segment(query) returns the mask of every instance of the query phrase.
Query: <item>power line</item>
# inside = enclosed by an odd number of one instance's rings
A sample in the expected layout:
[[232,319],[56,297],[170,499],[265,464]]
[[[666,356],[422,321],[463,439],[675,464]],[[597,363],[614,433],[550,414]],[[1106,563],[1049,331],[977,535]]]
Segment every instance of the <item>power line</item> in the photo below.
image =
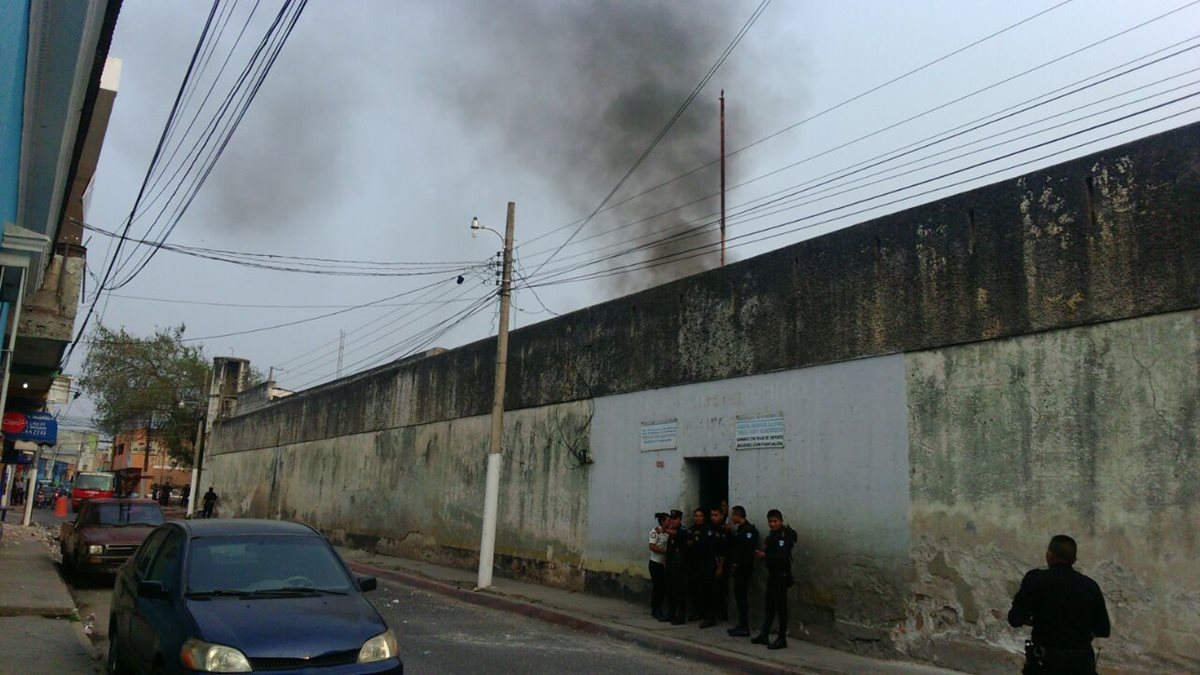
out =
[[[284,5],[270,31],[274,31],[283,22],[287,26],[279,31],[277,42],[266,50],[266,55],[260,63],[252,85],[245,90],[236,113],[231,117],[227,132],[223,132],[223,139],[211,149],[202,172],[197,175],[186,193],[162,228],[163,232],[158,238],[160,245],[169,237],[215,167],[260,89],[283,47],[290,36],[307,4],[307,0],[298,0],[294,4],[289,0]],[[109,290],[116,290],[125,286],[141,273],[162,247],[158,246],[146,252],[133,271],[111,286]],[[294,5],[295,11],[284,21],[288,11]],[[153,232],[157,224],[152,224],[149,231]],[[199,159],[198,154],[192,165]],[[274,37],[269,30],[268,36]]]
[[95,298],[90,304],[73,341],[68,348],[63,361],[64,366],[69,361],[93,314],[100,296],[112,273],[123,244],[131,226],[133,217],[145,192],[151,175],[163,150],[167,134],[178,112],[183,94],[196,64],[197,58],[208,34],[219,0],[214,0],[173,103],[167,120],[128,217],[125,222],[122,237],[118,241],[97,289]]
[[[321,258],[309,258],[276,254],[251,253],[156,242],[126,237],[126,241],[158,248],[175,253],[249,268],[318,275],[384,277],[424,276],[444,274],[452,271],[463,272],[487,266],[487,262],[449,261],[395,261],[387,262]],[[117,233],[92,225],[83,225],[88,229],[108,237],[119,237]]]
[[[729,241],[742,240],[752,236],[769,232],[773,234],[735,244],[737,246],[752,244],[860,215],[1004,173],[1050,159],[1060,158],[1063,154],[1148,127],[1199,110],[1200,106],[1190,108],[1060,150],[955,182],[937,186],[919,193],[910,194],[856,211],[839,215],[825,220],[781,231],[776,230],[824,215],[863,204],[906,189],[970,170],[985,164],[1000,160],[1117,122],[1175,102],[1175,100],[1052,140],[967,167],[897,189],[863,198],[835,208],[811,214],[732,237]],[[537,287],[597,279],[678,262],[711,253],[714,244],[710,243],[664,255],[657,258],[599,272],[589,273],[575,277],[538,282]],[[1194,97],[1200,95],[1198,91],[1181,99]]]
[[[943,55],[822,110],[810,116],[728,153],[727,157],[739,154],[827,114],[894,84],[1023,25],[1074,1],[1065,0],[1029,16]],[[625,199],[610,205],[601,212],[613,209],[712,166],[719,162],[718,158]],[[554,229],[544,234],[529,239],[524,243],[529,244],[594,217],[594,214]]]
[[768,6],[771,0],[763,0],[759,5],[705,75],[665,125],[612,189],[588,217],[578,224],[569,237],[545,260],[541,262],[533,272],[534,276],[570,242],[605,206],[645,161],[723,64]]
[[399,298],[436,285],[454,280],[454,276],[447,279],[440,279],[429,284],[412,290],[399,293],[374,301],[357,305],[315,316],[251,329],[220,334],[191,338],[184,338],[183,341],[191,342],[250,334],[303,324],[361,309]]
[[[818,187],[944,142],[1116,79],[1199,48],[1200,44],[1190,46],[1122,71],[1121,69],[1184,44],[1195,41],[1199,36],[1195,36],[1037,96],[945,131],[937,133],[892,151],[885,152],[849,166],[751,201],[761,201],[806,185],[817,184],[795,194],[811,191],[812,187]],[[613,232],[635,224],[647,221],[714,196],[712,195],[606,231]],[[850,142],[828,149],[787,165],[784,169],[793,167],[847,146]],[[735,189],[784,170],[776,169],[733,186]],[[637,248],[651,247],[679,235],[673,235]],[[634,241],[659,234],[652,232],[625,241]],[[782,197],[754,207],[759,208],[778,202]],[[687,228],[689,232],[698,228],[688,228],[689,222],[671,229]],[[622,241],[599,248],[603,250],[621,245]],[[589,253],[584,252],[566,258],[576,258]],[[718,215],[712,213],[694,222]],[[1076,87],[1090,80],[1096,81]],[[823,180],[831,176],[837,176],[831,180]],[[742,213],[735,211],[734,218]]]
[[[266,309],[294,310],[299,309],[336,309],[357,307],[358,305],[344,304],[271,304],[235,303],[164,298],[110,293],[109,296],[115,298],[183,305],[192,305],[231,308]],[[371,306],[382,308],[389,308],[419,306],[436,303],[430,301],[421,302],[385,303]],[[443,302],[456,302],[451,299]]]

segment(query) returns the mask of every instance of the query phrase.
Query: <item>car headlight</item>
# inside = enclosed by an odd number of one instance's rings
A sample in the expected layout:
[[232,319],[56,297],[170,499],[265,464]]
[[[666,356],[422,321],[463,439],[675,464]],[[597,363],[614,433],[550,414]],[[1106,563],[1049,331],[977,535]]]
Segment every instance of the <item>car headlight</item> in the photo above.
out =
[[390,629],[385,632],[369,639],[363,644],[358,657],[358,663],[372,663],[396,657],[398,653],[398,648],[394,633]]
[[103,554],[104,550],[104,545],[89,545],[87,548],[87,555],[99,555]]
[[250,663],[243,653],[232,647],[208,643],[195,639],[189,639],[184,644],[181,650],[180,659],[182,664],[189,669],[200,672],[223,673],[232,673],[253,672]]

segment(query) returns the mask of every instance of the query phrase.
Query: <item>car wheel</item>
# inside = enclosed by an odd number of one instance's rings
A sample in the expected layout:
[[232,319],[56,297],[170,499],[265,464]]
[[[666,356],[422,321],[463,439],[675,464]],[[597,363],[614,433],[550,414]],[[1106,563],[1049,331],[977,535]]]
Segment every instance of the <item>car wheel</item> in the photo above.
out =
[[108,656],[106,664],[106,673],[109,675],[123,675],[126,671],[121,661],[118,646],[117,640],[113,626],[113,622],[110,618],[109,631],[109,635]]

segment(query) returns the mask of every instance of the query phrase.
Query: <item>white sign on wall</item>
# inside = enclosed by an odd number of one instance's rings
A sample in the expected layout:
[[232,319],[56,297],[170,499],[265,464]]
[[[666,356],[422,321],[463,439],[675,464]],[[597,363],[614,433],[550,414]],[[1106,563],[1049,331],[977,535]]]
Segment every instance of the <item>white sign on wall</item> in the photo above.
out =
[[642,452],[669,450],[677,449],[678,425],[677,420],[642,423],[640,431],[640,448]]
[[780,449],[784,447],[784,422],[782,414],[768,414],[770,415],[738,416],[736,424],[736,431],[735,450],[744,450]]

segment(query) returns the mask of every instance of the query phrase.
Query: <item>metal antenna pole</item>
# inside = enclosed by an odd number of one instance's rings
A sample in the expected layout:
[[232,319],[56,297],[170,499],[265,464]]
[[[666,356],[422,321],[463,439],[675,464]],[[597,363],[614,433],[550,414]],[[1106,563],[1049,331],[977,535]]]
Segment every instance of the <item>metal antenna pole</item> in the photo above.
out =
[[339,330],[339,340],[337,358],[336,377],[341,378],[343,371],[344,349],[344,342],[345,334],[344,330]]
[[498,497],[501,459],[504,404],[506,381],[509,317],[513,260],[513,245],[515,221],[515,202],[508,202],[500,294],[500,309],[497,342],[497,351],[490,442],[486,478],[484,518],[480,550],[477,589],[488,588],[492,583],[495,543],[498,509]]
[[720,265],[724,266],[726,258],[726,163],[725,140],[725,100],[724,91],[722,88],[720,98],[720,213],[720,234],[721,238],[720,259]]

